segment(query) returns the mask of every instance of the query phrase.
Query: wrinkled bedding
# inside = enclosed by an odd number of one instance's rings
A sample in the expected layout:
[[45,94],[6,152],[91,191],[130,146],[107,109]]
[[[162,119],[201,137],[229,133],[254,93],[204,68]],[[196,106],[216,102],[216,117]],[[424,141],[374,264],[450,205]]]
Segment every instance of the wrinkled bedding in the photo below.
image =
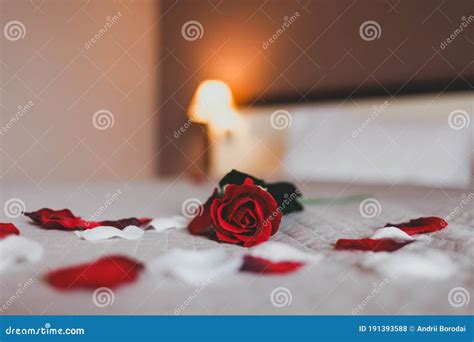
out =
[[[279,231],[272,239],[298,248],[306,252],[322,254],[323,258],[319,263],[305,267],[292,274],[275,276],[240,273],[214,281],[197,288],[167,277],[143,273],[138,282],[115,290],[113,304],[103,307],[95,305],[90,291],[63,292],[52,289],[41,279],[45,273],[56,268],[86,261],[108,254],[125,254],[141,260],[149,260],[172,248],[201,249],[220,247],[231,253],[243,253],[242,247],[217,243],[208,239],[188,234],[186,230],[148,231],[137,241],[118,239],[95,241],[80,240],[73,232],[41,230],[24,217],[10,219],[0,212],[0,222],[14,222],[20,230],[22,235],[41,243],[46,251],[43,258],[36,264],[11,272],[0,275],[0,302],[3,306],[3,314],[33,314],[42,315],[65,314],[179,314],[302,314],[306,315],[337,314],[393,314],[398,315],[447,314],[459,315],[473,313],[473,299],[458,308],[450,304],[449,293],[454,288],[463,287],[470,297],[474,292],[473,272],[474,252],[474,199],[465,204],[461,204],[474,190],[455,190],[392,186],[353,186],[337,184],[298,184],[305,196],[309,198],[344,196],[366,194],[377,199],[381,205],[380,215],[365,219],[359,212],[359,203],[327,204],[306,207],[305,211],[285,216]],[[183,201],[191,197],[205,200],[212,188],[211,184],[198,185],[177,181],[157,182],[128,184],[83,184],[78,187],[68,184],[45,185],[41,188],[12,185],[2,187],[1,203],[13,197],[22,199],[29,211],[47,207],[59,209],[67,207],[83,217],[90,217],[100,210],[103,220],[132,216],[160,217],[180,214]],[[409,244],[400,250],[381,257],[371,252],[337,251],[332,248],[338,238],[359,238],[371,236],[375,230],[389,222],[401,222],[422,216],[438,216],[443,218],[449,215],[449,226],[442,231],[431,234],[429,238]],[[276,305],[271,299],[272,291],[278,288],[285,288],[286,305]],[[412,257],[423,260],[417,264],[424,270],[405,272],[404,263],[409,268]],[[12,300],[19,286],[29,279],[31,284]]]

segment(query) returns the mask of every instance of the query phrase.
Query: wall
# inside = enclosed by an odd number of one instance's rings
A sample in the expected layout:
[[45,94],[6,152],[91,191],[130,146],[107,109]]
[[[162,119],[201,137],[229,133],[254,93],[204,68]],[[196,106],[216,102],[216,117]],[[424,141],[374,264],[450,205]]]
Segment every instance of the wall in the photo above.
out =
[[[173,139],[173,132],[187,121],[186,110],[193,92],[200,82],[208,78],[222,79],[231,86],[239,103],[245,106],[255,103],[273,104],[288,101],[303,103],[313,99],[341,98],[349,104],[360,95],[374,94],[395,97],[405,92],[434,91],[436,96],[450,88],[472,88],[474,77],[471,66],[472,59],[466,51],[472,50],[473,34],[472,21],[458,33],[454,33],[472,12],[471,2],[467,0],[454,1],[408,0],[397,1],[353,0],[324,1],[320,0],[287,1],[269,0],[183,1],[163,0],[163,58],[163,109],[167,116],[163,118],[160,137],[163,150],[161,157],[161,173],[172,174],[199,168],[202,156],[193,143],[202,132],[198,127],[191,128],[178,139]],[[360,29],[363,23],[374,21],[380,26],[373,39],[369,33],[361,34]],[[194,21],[195,34],[184,35],[182,29]],[[450,43],[444,43],[453,33],[455,37]]]
[[[156,153],[158,149],[157,143],[158,69],[159,19],[157,2],[145,0],[133,1],[59,1],[49,0],[37,2],[22,0],[2,0],[0,12],[1,34],[0,70],[1,74],[1,113],[0,181],[5,182],[22,182],[40,187],[49,181],[72,180],[83,184],[103,179],[125,182],[155,176],[157,168]],[[19,36],[15,35],[15,25],[9,26],[11,21],[18,21]]]

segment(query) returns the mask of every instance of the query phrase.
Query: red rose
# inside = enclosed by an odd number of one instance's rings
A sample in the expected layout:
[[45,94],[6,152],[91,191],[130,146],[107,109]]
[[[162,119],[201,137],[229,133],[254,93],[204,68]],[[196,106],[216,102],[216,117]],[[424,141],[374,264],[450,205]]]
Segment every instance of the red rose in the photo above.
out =
[[210,215],[217,239],[224,242],[237,244],[241,244],[245,247],[250,247],[269,240],[270,236],[276,233],[279,227],[282,215],[273,196],[261,187],[254,185],[253,180],[248,177],[242,185],[238,185],[230,184],[225,187],[225,191],[222,197],[213,198],[210,208]]
[[189,233],[196,235],[206,235],[223,242],[238,244],[248,247],[267,241],[278,229],[281,221],[282,215],[303,210],[303,206],[296,200],[302,194],[293,184],[286,182],[268,183],[262,180],[236,170],[232,170],[221,179],[219,186],[199,209],[197,214],[188,225]]

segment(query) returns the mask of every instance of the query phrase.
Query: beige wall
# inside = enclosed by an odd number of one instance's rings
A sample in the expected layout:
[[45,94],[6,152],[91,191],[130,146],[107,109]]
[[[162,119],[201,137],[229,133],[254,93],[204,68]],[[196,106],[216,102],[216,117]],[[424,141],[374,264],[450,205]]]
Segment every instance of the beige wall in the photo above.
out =
[[[172,174],[188,170],[201,161],[201,151],[195,152],[196,135],[203,131],[192,126],[180,139],[173,139],[173,132],[187,122],[186,109],[197,86],[205,79],[220,79],[228,83],[233,90],[237,103],[244,107],[256,103],[270,105],[293,103],[306,103],[310,100],[341,99],[351,103],[366,95],[397,97],[403,93],[432,92],[436,95],[445,93],[449,89],[471,89],[474,78],[472,64],[471,43],[474,39],[472,17],[469,24],[446,48],[440,45],[472,14],[472,0],[437,1],[429,0],[376,1],[372,0],[339,0],[335,1],[317,0],[236,0],[214,1],[190,0],[163,0],[163,56],[167,57],[163,63],[163,110],[167,113],[160,128],[163,151],[160,155],[160,168],[163,173]],[[365,23],[374,21],[380,26],[378,38],[367,41],[361,31]],[[181,31],[191,22],[198,22],[200,26],[194,25],[196,35],[185,38]]]
[[[2,182],[14,181],[31,183],[40,186],[46,182],[65,179],[87,182],[102,179],[127,181],[153,176],[157,168],[157,122],[158,92],[157,67],[159,63],[158,46],[159,15],[157,2],[149,0],[117,1],[48,0],[36,3],[25,0],[1,0],[0,17],[1,29],[0,69],[1,73],[0,174]],[[100,110],[110,111],[102,117],[114,120],[113,126],[102,130],[93,125],[93,115]],[[24,38],[16,39],[14,30],[4,34],[4,29],[14,19],[24,25]],[[108,122],[98,120],[97,127],[103,124]],[[97,34],[98,40],[90,41]]]

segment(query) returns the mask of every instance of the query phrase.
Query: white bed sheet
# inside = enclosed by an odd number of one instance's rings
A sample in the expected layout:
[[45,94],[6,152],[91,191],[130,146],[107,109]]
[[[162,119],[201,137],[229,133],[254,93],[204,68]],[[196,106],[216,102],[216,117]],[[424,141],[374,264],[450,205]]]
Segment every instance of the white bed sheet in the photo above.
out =
[[[114,290],[114,304],[103,307],[94,305],[91,291],[77,291],[61,292],[53,289],[41,279],[47,272],[61,267],[88,261],[107,254],[125,254],[141,260],[148,260],[172,248],[202,249],[218,247],[237,253],[244,253],[241,247],[217,243],[201,237],[192,236],[184,230],[172,230],[161,232],[147,231],[142,239],[135,241],[119,239],[92,242],[79,239],[71,232],[43,230],[33,225],[24,217],[9,219],[1,212],[0,222],[13,222],[19,227],[22,235],[39,242],[45,247],[45,254],[40,262],[25,269],[0,276],[0,304],[5,304],[2,314],[36,314],[41,315],[64,314],[222,314],[353,314],[360,303],[364,304],[357,314],[467,314],[473,312],[473,301],[460,307],[449,305],[448,294],[454,287],[461,287],[473,295],[474,223],[474,200],[450,220],[449,228],[434,234],[427,244],[411,244],[404,247],[404,251],[423,253],[428,250],[438,250],[447,255],[457,266],[457,271],[449,279],[439,280],[419,278],[390,279],[386,283],[385,276],[359,267],[367,253],[334,251],[333,244],[338,238],[367,237],[377,228],[388,222],[399,222],[422,216],[446,216],[461,203],[463,195],[474,191],[445,190],[416,187],[381,187],[316,184],[298,184],[306,197],[345,196],[353,194],[372,194],[381,204],[381,214],[369,220],[360,216],[358,203],[306,207],[304,212],[289,215],[284,218],[280,230],[272,239],[289,244],[305,251],[323,253],[324,261],[289,275],[273,276],[241,273],[204,286],[199,290],[172,279],[143,274],[137,282]],[[83,184],[79,186],[68,184],[45,185],[41,188],[11,185],[2,185],[2,204],[9,198],[20,198],[29,210],[49,207],[58,209],[68,207],[76,214],[88,218],[113,194],[120,190],[120,194],[100,218],[109,219],[136,216],[158,217],[179,214],[184,200],[193,197],[205,200],[212,190],[211,184],[197,186],[190,183],[172,181],[129,184]],[[292,302],[282,307],[273,305],[270,299],[272,291],[280,287],[288,289]],[[30,279],[32,283],[16,299],[11,300],[19,285]],[[375,287],[381,287],[376,295],[367,300]]]

